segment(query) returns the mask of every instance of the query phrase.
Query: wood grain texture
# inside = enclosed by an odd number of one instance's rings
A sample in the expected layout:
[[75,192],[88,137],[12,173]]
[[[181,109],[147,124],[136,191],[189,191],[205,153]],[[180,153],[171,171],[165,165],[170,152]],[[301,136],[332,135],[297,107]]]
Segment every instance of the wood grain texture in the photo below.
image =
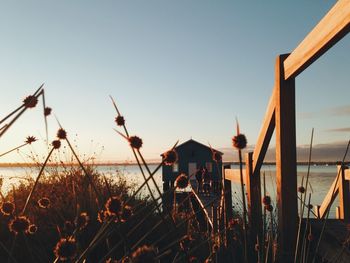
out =
[[275,119],[276,87],[274,87],[272,93],[263,122],[259,135],[253,154],[253,174],[256,175],[260,174],[260,170],[264,160],[269,144],[275,128]]
[[295,98],[295,79],[291,79],[285,80],[284,75],[283,61],[288,57],[288,54],[277,56],[275,69],[276,105],[275,113],[276,145],[276,172],[277,194],[278,215],[279,251],[278,257],[281,262],[293,262],[298,220],[297,201],[297,182],[296,159],[296,143]]
[[349,32],[350,28],[350,0],[339,0],[332,8],[315,27],[304,39],[284,62],[285,79],[294,78],[310,65]]

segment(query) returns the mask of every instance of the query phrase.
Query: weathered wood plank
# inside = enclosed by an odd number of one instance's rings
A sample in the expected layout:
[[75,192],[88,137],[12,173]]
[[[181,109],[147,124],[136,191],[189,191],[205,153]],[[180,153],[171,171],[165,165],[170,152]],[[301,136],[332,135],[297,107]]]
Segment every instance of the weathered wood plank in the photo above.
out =
[[[225,179],[235,183],[240,183],[240,170],[238,169],[225,169]],[[246,185],[246,178],[245,173],[246,175],[245,169],[243,169],[243,180]]]
[[349,32],[350,28],[350,0],[339,0],[317,25],[315,27],[304,39],[284,62],[285,79],[294,78],[310,65]]
[[294,251],[296,239],[298,217],[297,204],[297,182],[296,159],[296,138],[295,115],[295,78],[285,80],[284,73],[283,62],[288,54],[277,56],[275,77],[276,95],[275,123],[276,127],[276,172],[277,194],[278,214],[279,252],[278,257],[281,262],[293,262],[294,258]]
[[347,169],[343,172],[345,172],[345,180],[346,180],[350,181],[350,169]]
[[256,175],[260,174],[260,170],[264,160],[269,144],[275,128],[275,116],[276,94],[276,89],[274,86],[272,93],[263,122],[256,145],[254,149],[253,158],[253,174]]
[[[253,175],[253,162],[252,157],[254,153],[250,152],[246,154],[245,162],[246,164],[246,187],[247,191],[248,211],[250,241],[251,241],[250,246],[253,250],[256,240],[262,241],[262,231],[263,227],[262,218],[261,195],[261,188],[260,175]],[[250,262],[257,262],[258,259],[256,253],[250,253],[251,255]]]
[[343,222],[349,223],[350,221],[350,210],[349,212],[350,206],[350,196],[349,181],[345,180],[345,172],[347,167],[339,165],[338,165],[337,169],[339,174],[340,174],[339,187],[339,218],[343,220],[345,221]]
[[336,176],[328,192],[321,205],[319,209],[319,216],[322,220],[326,215],[326,212],[333,203],[335,199],[338,194],[339,190],[339,184]]

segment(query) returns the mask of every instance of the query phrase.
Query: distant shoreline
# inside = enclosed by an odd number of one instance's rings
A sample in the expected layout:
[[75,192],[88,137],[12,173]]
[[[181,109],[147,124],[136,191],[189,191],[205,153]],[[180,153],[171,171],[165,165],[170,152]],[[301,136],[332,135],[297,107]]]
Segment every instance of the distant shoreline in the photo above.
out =
[[[41,167],[42,163],[0,163],[0,168],[22,167]],[[102,162],[100,163],[87,163],[87,165],[96,166],[124,166],[137,165],[137,163],[131,162],[114,162],[116,163],[108,162]],[[320,162],[314,161],[316,162],[311,162],[311,165],[337,165],[341,163],[338,161],[336,162],[332,161],[326,162],[328,161],[318,161]],[[79,166],[79,164],[77,163],[64,163],[66,164],[58,163],[48,163],[47,166],[49,167],[60,166],[64,165],[65,166]],[[223,162],[223,165],[237,165],[240,163],[238,162]],[[264,165],[276,165],[276,163],[274,162],[264,162]],[[149,162],[148,165],[158,165],[161,163],[159,162]],[[308,162],[297,162],[297,165],[308,165]],[[349,165],[349,162],[344,164]]]

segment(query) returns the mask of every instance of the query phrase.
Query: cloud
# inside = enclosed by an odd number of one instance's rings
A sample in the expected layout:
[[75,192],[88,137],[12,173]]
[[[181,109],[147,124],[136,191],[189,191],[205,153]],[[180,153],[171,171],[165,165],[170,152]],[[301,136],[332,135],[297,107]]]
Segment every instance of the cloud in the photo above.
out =
[[[341,161],[343,158],[346,149],[347,141],[342,141],[340,142],[335,142],[331,143],[314,145],[312,149],[312,161],[329,162]],[[224,153],[223,160],[228,162],[232,161],[236,162],[238,159],[237,151],[232,148],[226,147],[228,148],[223,148],[217,149]],[[308,161],[309,151],[309,145],[298,145],[297,148],[297,162],[304,162]],[[265,161],[270,162],[275,162],[275,147],[270,147],[267,152],[265,159]],[[245,152],[253,151],[254,146],[249,146]],[[350,154],[348,154],[346,160],[346,161],[350,161]]]
[[347,105],[343,106],[335,107],[328,109],[328,113],[333,116],[339,116],[350,115],[350,105]]
[[350,105],[345,105],[343,106],[333,107],[322,110],[318,112],[300,112],[298,113],[298,117],[302,119],[309,119],[316,118],[324,116],[350,116]]
[[328,132],[350,132],[350,127],[345,127],[343,128],[337,128],[325,130]]

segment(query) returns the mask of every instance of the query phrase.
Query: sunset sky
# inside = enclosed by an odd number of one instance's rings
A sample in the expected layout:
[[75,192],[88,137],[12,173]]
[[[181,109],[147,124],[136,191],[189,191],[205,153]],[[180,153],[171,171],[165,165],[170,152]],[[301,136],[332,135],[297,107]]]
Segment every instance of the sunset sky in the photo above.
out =
[[[116,114],[108,95],[114,97],[125,119],[131,134],[140,136],[144,140],[143,152],[148,159],[155,159],[177,141],[183,142],[191,138],[229,152],[232,137],[235,133],[235,117],[239,120],[242,133],[246,134],[249,145],[255,145],[274,82],[274,65],[277,54],[290,53],[336,2],[332,1],[215,1],[211,0],[141,1],[37,1],[27,0],[23,1],[3,1],[0,10],[0,80],[1,94],[0,113],[2,118],[21,104],[24,97],[32,93],[44,82],[46,101],[82,154],[90,155],[95,153],[98,161],[119,161],[132,160],[131,152],[125,140],[114,132]],[[312,126],[315,130],[314,144],[326,151],[338,147],[343,152],[350,137],[350,93],[349,84],[350,62],[350,37],[349,34],[296,79],[297,123],[297,145],[303,146],[309,143]],[[45,140],[45,130],[41,103],[34,109],[28,110],[10,130],[0,139],[0,153],[21,144],[29,134],[41,139],[31,147],[23,148],[21,154],[13,153],[1,158],[0,162],[30,162],[25,156],[31,150],[42,156],[46,154]],[[54,139],[58,126],[53,115],[49,119],[50,142]]]

